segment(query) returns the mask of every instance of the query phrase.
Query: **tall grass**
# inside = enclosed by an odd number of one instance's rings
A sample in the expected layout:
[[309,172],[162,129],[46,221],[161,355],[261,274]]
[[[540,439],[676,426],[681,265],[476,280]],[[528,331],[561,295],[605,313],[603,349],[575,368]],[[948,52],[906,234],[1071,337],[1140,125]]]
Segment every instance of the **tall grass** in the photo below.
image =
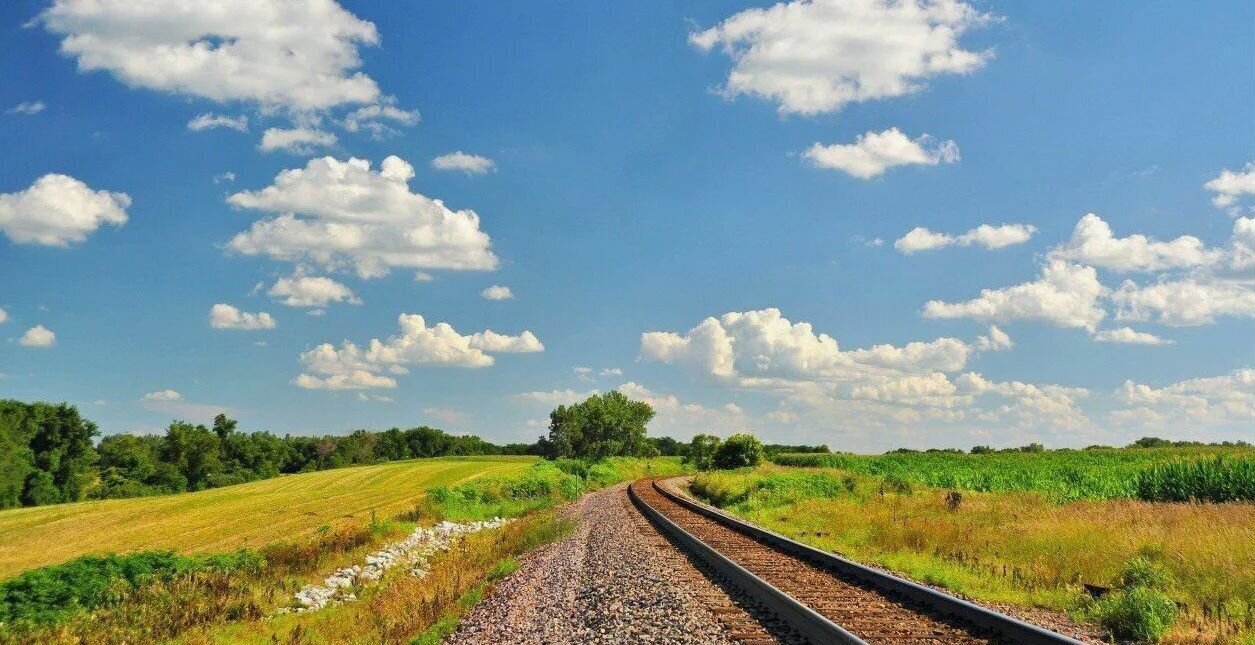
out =
[[[787,454],[774,457],[773,462],[785,466],[832,468],[881,477],[893,476],[903,480],[935,487],[981,492],[1020,491],[1037,492],[1056,502],[1141,497],[1139,480],[1143,470],[1166,463],[1210,461],[1222,458],[1243,463],[1255,458],[1255,449],[1236,447],[1190,447],[1180,448],[1091,449],[981,454],[929,453],[894,453],[882,455],[822,454]],[[1230,471],[1248,487],[1236,487],[1231,490],[1250,491],[1255,484],[1250,467]],[[1249,495],[1241,499],[1255,499]]]
[[1137,498],[1148,501],[1183,502],[1189,501],[1220,502],[1255,500],[1255,459],[1227,459],[1219,457],[1213,460],[1189,462],[1173,462],[1153,465],[1139,473],[1136,479]]

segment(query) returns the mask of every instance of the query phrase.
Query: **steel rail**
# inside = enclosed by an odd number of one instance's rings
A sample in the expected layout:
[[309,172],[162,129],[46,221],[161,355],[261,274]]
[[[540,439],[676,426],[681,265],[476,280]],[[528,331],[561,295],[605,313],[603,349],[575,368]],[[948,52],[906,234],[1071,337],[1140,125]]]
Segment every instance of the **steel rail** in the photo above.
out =
[[715,550],[655,509],[638,496],[634,489],[637,484],[628,486],[629,497],[639,510],[656,526],[741,591],[766,607],[791,628],[815,643],[839,643],[851,645],[868,645],[864,641]]
[[1083,645],[1080,641],[939,591],[798,542],[777,533],[766,530],[684,496],[672,492],[652,480],[653,488],[669,499],[690,510],[777,550],[802,559],[842,576],[856,579],[881,592],[891,594],[928,607],[938,614],[952,616],[989,631],[1011,642],[1032,645]]

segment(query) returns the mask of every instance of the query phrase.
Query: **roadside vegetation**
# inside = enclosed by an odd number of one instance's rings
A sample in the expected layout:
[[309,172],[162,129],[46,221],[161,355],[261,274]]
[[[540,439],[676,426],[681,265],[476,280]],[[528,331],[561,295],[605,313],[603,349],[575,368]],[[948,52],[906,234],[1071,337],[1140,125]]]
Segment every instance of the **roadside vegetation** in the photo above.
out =
[[[1067,611],[1080,620],[1099,624],[1120,639],[1141,641],[1255,643],[1255,503],[1173,503],[1063,495],[1057,479],[1039,478],[1041,490],[1002,490],[986,492],[919,483],[946,475],[929,470],[913,471],[903,466],[900,455],[879,463],[893,466],[873,475],[853,469],[764,466],[754,469],[702,472],[690,488],[696,496],[767,528],[858,561],[880,565],[910,577],[978,600]],[[1134,482],[1147,464],[1200,456],[1198,449],[1178,449],[1177,455],[1159,447],[1131,457],[1106,450],[1101,463],[1118,463],[1127,458],[1140,467],[1117,471]],[[1049,452],[992,462],[1006,469],[1025,467],[1038,473],[1059,472]],[[948,462],[929,457],[914,462],[916,468],[936,468]],[[866,471],[877,467],[876,457],[852,460]],[[1040,459],[1051,465],[1034,467],[1030,459]]]

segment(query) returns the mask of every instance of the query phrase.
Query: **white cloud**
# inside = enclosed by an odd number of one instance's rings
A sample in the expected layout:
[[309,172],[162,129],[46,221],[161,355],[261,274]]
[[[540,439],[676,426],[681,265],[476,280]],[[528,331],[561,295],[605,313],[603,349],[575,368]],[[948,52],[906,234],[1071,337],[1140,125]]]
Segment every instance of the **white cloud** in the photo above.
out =
[[969,372],[961,375],[954,380],[960,392],[978,396],[993,394],[1012,401],[1011,405],[999,410],[1004,414],[1010,414],[1019,418],[1021,423],[1032,425],[1040,423],[1058,427],[1078,428],[1089,424],[1089,420],[1078,406],[1078,401],[1089,396],[1090,392],[1084,388],[1055,385],[1037,385],[1018,381],[996,382],[985,379],[981,374]]
[[1222,376],[1188,379],[1157,388],[1128,379],[1116,393],[1116,399],[1130,407],[1112,413],[1109,417],[1115,423],[1145,425],[1161,425],[1172,428],[1229,425],[1249,432],[1250,423],[1255,417],[1255,369],[1243,368]]
[[470,335],[462,335],[445,321],[429,327],[423,317],[417,314],[402,314],[397,318],[402,332],[384,340],[372,339],[364,349],[349,341],[344,341],[339,348],[326,342],[301,354],[300,360],[305,370],[294,382],[305,389],[363,389],[396,387],[396,381],[380,372],[397,375],[408,373],[408,365],[479,368],[495,364],[491,353],[523,353],[543,351],[543,346],[531,331],[524,331],[518,336],[509,336],[488,330]]
[[480,295],[485,299],[496,301],[514,299],[514,295],[508,286],[497,285],[493,285],[482,290]]
[[212,306],[209,316],[211,326],[215,329],[246,330],[265,330],[275,328],[276,322],[270,314],[265,312],[252,313],[244,312],[229,304],[219,303]]
[[495,170],[495,164],[493,160],[479,155],[471,154],[460,151],[456,151],[435,157],[431,163],[432,167],[439,170],[454,171],[461,171],[467,174],[484,174]]
[[841,350],[836,340],[827,334],[816,334],[808,322],[791,323],[777,308],[756,311],[727,313],[719,318],[708,318],[682,336],[673,332],[646,332],[641,339],[641,355],[643,359],[684,366],[718,381],[745,386],[756,386],[773,380],[788,381],[852,380],[870,374],[914,373],[957,370],[963,367],[971,350],[966,344],[954,338],[942,338],[929,342],[913,342],[901,347],[886,344],[850,351]]
[[881,132],[870,131],[859,136],[855,143],[823,145],[815,142],[803,155],[816,167],[841,170],[857,178],[870,179],[881,175],[889,168],[907,165],[922,165],[933,166],[942,163],[952,164],[960,160],[958,145],[952,140],[941,141],[932,146],[932,138],[926,134],[912,140],[895,127]]
[[717,432],[721,434],[727,434],[735,430],[744,430],[747,423],[747,417],[742,409],[732,402],[718,407],[710,407],[695,403],[684,403],[675,394],[655,392],[640,384],[629,381],[615,389],[634,400],[642,401],[650,405],[655,411],[655,417],[650,423],[651,434],[670,436],[682,440],[695,434]]
[[45,110],[46,106],[43,101],[35,100],[37,101],[23,102],[19,103],[5,111],[10,114],[31,115],[37,114]]
[[24,347],[45,348],[54,346],[56,342],[56,337],[55,333],[41,325],[30,328],[19,338],[18,344]]
[[390,403],[394,402],[394,399],[388,396],[358,392],[356,398],[360,401],[367,402]]
[[317,147],[326,147],[334,145],[338,140],[335,134],[314,128],[298,126],[290,129],[278,128],[268,128],[264,132],[258,148],[264,151],[284,150],[290,153],[304,155],[311,154]]
[[979,336],[977,342],[977,349],[981,351],[1001,351],[1010,349],[1015,345],[1009,335],[995,325],[990,325],[988,336]]
[[1218,249],[1208,249],[1202,241],[1193,236],[1185,235],[1168,242],[1161,242],[1137,233],[1121,239],[1115,237],[1109,225],[1097,215],[1089,212],[1079,220],[1069,240],[1052,251],[1050,256],[1122,272],[1143,271],[1161,271],[1169,269],[1192,267],[1211,264],[1223,257],[1224,252]]
[[559,405],[569,405],[581,402],[591,396],[601,392],[597,389],[581,392],[569,389],[563,390],[539,391],[524,392],[509,397],[520,402],[541,404],[547,407],[555,407]]
[[235,413],[230,407],[208,404],[199,404],[186,401],[179,392],[171,389],[146,393],[139,401],[140,405],[148,411],[166,414],[196,422],[205,422],[220,413],[230,415]]
[[1084,328],[1092,331],[1107,315],[1099,301],[1109,292],[1098,280],[1096,271],[1092,268],[1052,259],[1044,268],[1038,280],[1000,289],[983,289],[979,297],[965,302],[949,303],[933,300],[924,305],[923,315],[928,318],[969,318],[990,322],[1006,322],[1014,320],[1037,320],[1061,327]]
[[271,298],[280,299],[284,305],[292,307],[324,307],[332,303],[345,302],[351,304],[361,304],[361,300],[345,285],[324,276],[308,276],[297,274],[292,276],[278,279],[267,293]]
[[213,182],[215,184],[226,182],[234,182],[237,177],[234,172],[228,171],[215,176],[214,175]]
[[248,120],[247,116],[232,117],[213,113],[203,113],[198,115],[188,122],[187,127],[193,131],[199,131],[217,128],[225,128],[243,132],[247,131],[248,127]]
[[120,226],[128,221],[127,211],[132,199],[125,193],[93,190],[82,181],[63,174],[47,174],[37,179],[28,189],[14,193],[0,193],[0,229],[15,243],[63,247],[82,242],[92,233],[105,224]]
[[1224,279],[1211,276],[1199,276],[1141,286],[1128,279],[1112,294],[1112,300],[1117,305],[1116,320],[1152,321],[1171,326],[1197,326],[1215,323],[1215,318],[1225,316],[1255,318],[1255,283],[1250,278],[1238,279]]
[[8,315],[7,311],[0,307],[0,324],[6,323],[8,319]]
[[605,377],[610,376],[622,376],[623,372],[620,368],[603,368],[598,372],[599,376]]
[[1119,328],[1099,331],[1092,336],[1093,340],[1100,342],[1146,345],[1161,345],[1174,344],[1172,340],[1163,338],[1147,332],[1140,332],[1126,326]]
[[907,0],[895,2],[884,0],[800,0],[738,12],[714,27],[690,34],[689,42],[704,51],[720,46],[734,62],[722,92],[729,97],[745,93],[777,101],[781,113],[813,114],[838,110],[848,103],[890,98],[922,91],[929,79],[946,74],[968,74],[980,68],[992,55],[992,51],[976,52],[963,49],[957,41],[969,29],[989,22],[992,17],[956,0]]
[[204,98],[224,103],[237,101],[254,102],[264,109],[284,108],[295,113],[322,110],[344,104],[373,103],[380,95],[376,82],[359,70],[358,45],[376,45],[379,40],[374,24],[356,18],[332,0],[303,0],[295,2],[265,2],[254,0],[222,0],[210,3],[193,0],[157,0],[146,2],[123,0],[56,0],[39,18],[50,32],[64,36],[59,51],[77,60],[80,71],[106,70],[128,85]]
[[414,282],[429,282],[434,281],[435,278],[430,273],[423,271],[417,271],[414,276]]
[[1021,224],[1008,224],[994,225],[982,224],[958,236],[935,232],[923,227],[916,227],[894,242],[894,247],[900,252],[908,255],[919,251],[937,249],[956,244],[962,246],[978,245],[990,250],[994,250],[1027,242],[1036,231],[1036,226]]
[[396,107],[389,96],[389,102],[385,103],[364,106],[346,115],[342,122],[342,126],[349,132],[357,132],[362,129],[371,132],[373,138],[380,139],[400,133],[387,122],[400,126],[412,126],[420,121],[420,113],[416,110],[406,110]]
[[227,199],[232,206],[281,214],[259,220],[231,240],[228,248],[249,255],[266,255],[279,260],[313,263],[328,269],[352,268],[363,278],[385,276],[391,268],[489,270],[497,268],[498,260],[490,249],[490,237],[480,229],[478,215],[472,210],[451,211],[442,201],[409,191],[408,182],[414,175],[413,166],[392,155],[384,160],[378,172],[372,170],[369,161],[355,158],[342,162],[330,157],[309,160],[305,168],[284,170],[266,189],[236,193]]
[[524,330],[519,336],[512,336],[496,333],[490,329],[470,335],[470,348],[492,353],[535,353],[544,351],[544,346],[532,332]]
[[1224,208],[1234,206],[1242,196],[1255,195],[1255,162],[1246,164],[1242,171],[1232,171],[1228,169],[1223,169],[1220,175],[1203,185],[1206,189],[1215,193],[1212,202],[1217,208]]

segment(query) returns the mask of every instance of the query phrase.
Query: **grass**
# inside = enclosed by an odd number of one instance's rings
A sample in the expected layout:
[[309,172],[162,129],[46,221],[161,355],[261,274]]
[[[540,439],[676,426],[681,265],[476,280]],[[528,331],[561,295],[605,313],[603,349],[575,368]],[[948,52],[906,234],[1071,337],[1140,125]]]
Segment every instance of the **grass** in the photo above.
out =
[[413,506],[429,487],[456,485],[476,478],[522,473],[536,460],[528,457],[471,457],[414,460],[293,475],[204,491],[146,498],[94,501],[0,511],[0,578],[92,553],[127,552],[150,549],[170,549],[185,553],[227,552],[243,548],[258,548],[273,541],[294,539],[316,535],[321,527],[376,515],[383,519]]
[[893,453],[880,455],[824,454],[787,454],[774,457],[774,463],[787,466],[837,468],[859,474],[898,478],[915,484],[977,492],[1033,491],[1059,502],[1139,497],[1139,482],[1146,471],[1177,464],[1215,461],[1223,457],[1230,466],[1227,472],[1239,472],[1245,479],[1245,491],[1250,492],[1255,486],[1254,449],[1247,447],[1175,447],[1171,448],[1143,448],[1067,450],[981,454],[929,453]]
[[941,585],[961,594],[984,601],[1050,608],[1097,620],[1103,610],[1110,621],[1127,623],[1130,610],[1162,611],[1162,603],[1144,591],[1123,591],[1105,607],[1096,607],[1082,589],[1084,583],[1123,588],[1131,562],[1139,558],[1152,560],[1172,582],[1159,593],[1182,606],[1165,638],[1171,642],[1255,642],[1255,504],[1154,503],[1128,499],[1084,500],[1060,504],[1052,495],[1032,492],[961,492],[957,498],[941,487],[891,485],[891,479],[839,470],[768,466],[754,470],[700,474],[691,486],[695,494],[753,522],[812,545],[861,561],[882,565],[920,581]]

